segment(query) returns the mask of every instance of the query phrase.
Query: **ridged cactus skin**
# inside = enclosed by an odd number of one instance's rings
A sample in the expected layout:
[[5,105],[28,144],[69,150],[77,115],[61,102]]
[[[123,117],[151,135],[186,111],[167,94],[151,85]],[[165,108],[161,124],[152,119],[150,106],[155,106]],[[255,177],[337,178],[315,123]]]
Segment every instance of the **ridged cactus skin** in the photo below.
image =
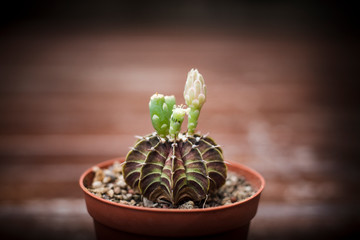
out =
[[128,154],[123,168],[123,172],[126,183],[145,197],[150,200],[156,202],[171,202],[174,206],[186,200],[191,200],[197,202],[205,199],[209,193],[214,192],[225,183],[227,175],[227,168],[224,162],[221,148],[209,137],[196,134],[190,137],[179,138],[172,142],[168,140],[164,141],[155,133],[143,137],[137,141],[135,145]]

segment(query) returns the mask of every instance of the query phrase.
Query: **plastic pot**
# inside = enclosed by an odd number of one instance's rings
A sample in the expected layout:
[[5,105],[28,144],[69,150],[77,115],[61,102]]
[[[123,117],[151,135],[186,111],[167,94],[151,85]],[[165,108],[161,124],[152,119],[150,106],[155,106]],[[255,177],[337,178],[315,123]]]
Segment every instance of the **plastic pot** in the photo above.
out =
[[[165,209],[131,206],[108,201],[96,196],[87,190],[87,186],[91,185],[94,174],[91,168],[85,171],[80,178],[79,184],[84,193],[87,210],[94,220],[96,234],[98,239],[109,239],[117,237],[127,239],[151,239],[150,236],[156,236],[156,239],[162,239],[158,237],[184,237],[207,236],[206,240],[212,235],[234,236],[237,239],[246,239],[251,219],[255,216],[258,206],[261,193],[265,185],[265,180],[259,173],[245,166],[235,162],[229,161],[228,170],[236,173],[245,177],[248,182],[256,189],[256,193],[251,197],[242,201],[227,205],[202,209]],[[105,168],[113,164],[114,161],[123,162],[124,158],[117,158],[97,164],[98,167]]]

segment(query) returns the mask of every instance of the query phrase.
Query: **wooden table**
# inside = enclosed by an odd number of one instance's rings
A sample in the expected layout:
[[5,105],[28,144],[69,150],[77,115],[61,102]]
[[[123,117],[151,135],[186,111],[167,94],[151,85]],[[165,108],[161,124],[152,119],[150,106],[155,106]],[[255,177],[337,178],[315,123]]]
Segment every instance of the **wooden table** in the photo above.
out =
[[267,181],[258,212],[250,228],[250,239],[297,239],[342,238],[359,236],[358,180],[359,142],[354,139],[359,126],[359,113],[350,100],[355,95],[352,83],[341,78],[345,64],[338,65],[341,59],[340,45],[304,36],[271,36],[211,31],[204,32],[162,29],[150,29],[139,31],[119,29],[83,31],[75,29],[52,30],[19,28],[8,30],[0,39],[0,193],[0,232],[3,239],[95,239],[92,218],[87,213],[77,181],[84,170],[101,161],[125,155],[135,140],[134,135],[143,135],[153,131],[148,112],[148,98],[155,92],[176,95],[178,105],[184,102],[182,94],[187,72],[194,67],[202,73],[208,86],[208,99],[202,111],[198,129],[203,133],[209,132],[223,147],[225,158],[243,163],[262,173]]

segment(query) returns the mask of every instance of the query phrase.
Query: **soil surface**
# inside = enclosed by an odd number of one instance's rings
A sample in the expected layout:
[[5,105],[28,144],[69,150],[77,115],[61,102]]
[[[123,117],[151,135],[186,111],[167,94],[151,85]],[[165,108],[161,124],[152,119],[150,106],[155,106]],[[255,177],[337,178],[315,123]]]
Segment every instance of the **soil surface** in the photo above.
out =
[[101,169],[97,167],[92,168],[95,175],[91,186],[88,187],[89,191],[101,198],[114,202],[127,205],[148,207],[153,208],[162,208],[185,209],[207,208],[231,204],[243,200],[252,196],[255,192],[251,185],[247,182],[245,178],[234,173],[235,172],[228,171],[228,176],[225,184],[214,194],[209,195],[208,198],[200,202],[187,201],[177,206],[175,206],[170,203],[159,203],[153,202],[143,197],[128,186],[125,182],[122,175],[122,164],[116,161],[113,165],[106,169]]

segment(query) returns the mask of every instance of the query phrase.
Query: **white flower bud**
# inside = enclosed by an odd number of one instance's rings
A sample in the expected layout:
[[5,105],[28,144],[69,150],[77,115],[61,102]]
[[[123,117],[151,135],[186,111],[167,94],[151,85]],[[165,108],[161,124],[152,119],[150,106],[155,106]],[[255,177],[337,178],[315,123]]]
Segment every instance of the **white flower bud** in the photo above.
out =
[[186,104],[191,108],[201,109],[201,108],[204,103],[206,99],[206,86],[204,82],[204,80],[202,76],[198,71],[197,69],[191,69],[188,74],[186,83],[185,85],[184,96]]

